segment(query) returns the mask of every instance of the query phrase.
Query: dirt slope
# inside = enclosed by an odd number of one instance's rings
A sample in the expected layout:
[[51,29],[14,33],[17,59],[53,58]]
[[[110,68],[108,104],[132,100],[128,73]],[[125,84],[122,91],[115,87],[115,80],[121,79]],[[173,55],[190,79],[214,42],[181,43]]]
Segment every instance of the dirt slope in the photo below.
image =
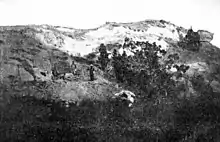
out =
[[[17,92],[13,95],[35,95],[41,97],[49,93],[47,91],[51,89],[51,93],[55,96],[59,95],[59,98],[71,101],[78,100],[85,98],[85,97],[103,99],[104,96],[113,95],[117,89],[113,83],[104,78],[103,73],[97,67],[96,72],[96,77],[97,79],[93,82],[89,82],[88,69],[90,62],[86,59],[81,58],[83,57],[75,57],[77,68],[79,75],[67,77],[66,82],[61,79],[53,82],[51,76],[51,70],[55,62],[61,61],[71,62],[74,58],[63,52],[47,45],[45,45],[33,37],[35,36],[31,35],[36,33],[36,31],[27,27],[22,27],[22,29],[15,27],[17,28],[5,29],[1,35],[1,43],[0,48],[3,54],[1,54],[1,67],[2,71],[1,73],[3,84],[6,84],[13,92]],[[37,82],[35,84],[33,81],[35,76],[37,78]],[[42,81],[46,81],[47,83],[43,85]],[[46,73],[46,76],[42,75]]]

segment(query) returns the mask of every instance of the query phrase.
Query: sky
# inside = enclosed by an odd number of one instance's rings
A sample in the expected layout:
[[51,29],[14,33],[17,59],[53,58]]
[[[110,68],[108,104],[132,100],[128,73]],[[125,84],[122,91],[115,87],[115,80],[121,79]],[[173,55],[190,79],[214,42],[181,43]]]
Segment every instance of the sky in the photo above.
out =
[[44,24],[64,26],[76,28],[95,28],[103,24],[107,21],[112,22],[129,22],[142,21],[148,19],[153,19],[158,20],[162,19],[183,27],[186,28],[190,28],[191,25],[194,30],[202,29],[207,30],[215,34],[212,43],[220,48],[220,0],[0,0],[0,25],[15,25],[38,24]]

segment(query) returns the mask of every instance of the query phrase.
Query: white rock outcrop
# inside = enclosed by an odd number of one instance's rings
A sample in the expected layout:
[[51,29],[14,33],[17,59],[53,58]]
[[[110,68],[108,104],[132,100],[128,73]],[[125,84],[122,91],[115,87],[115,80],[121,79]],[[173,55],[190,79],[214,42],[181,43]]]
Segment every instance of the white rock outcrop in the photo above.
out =
[[211,42],[213,39],[214,33],[209,32],[204,30],[198,30],[198,32],[200,36],[200,41],[207,42]]
[[129,107],[131,107],[133,105],[135,97],[135,94],[132,92],[127,90],[124,90],[120,91],[121,92],[115,94],[114,97],[114,98],[118,99],[116,98],[119,98],[123,100],[125,100],[129,102]]

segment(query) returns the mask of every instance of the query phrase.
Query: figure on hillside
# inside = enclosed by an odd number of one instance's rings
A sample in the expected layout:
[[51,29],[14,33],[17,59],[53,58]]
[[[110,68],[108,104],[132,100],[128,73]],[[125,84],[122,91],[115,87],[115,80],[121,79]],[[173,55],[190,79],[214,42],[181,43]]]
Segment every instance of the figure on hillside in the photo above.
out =
[[91,64],[89,68],[90,78],[91,81],[94,81],[94,72],[95,70],[93,65]]
[[77,66],[76,65],[74,61],[72,61],[71,66],[72,72],[73,70],[72,74],[75,75],[76,73]]

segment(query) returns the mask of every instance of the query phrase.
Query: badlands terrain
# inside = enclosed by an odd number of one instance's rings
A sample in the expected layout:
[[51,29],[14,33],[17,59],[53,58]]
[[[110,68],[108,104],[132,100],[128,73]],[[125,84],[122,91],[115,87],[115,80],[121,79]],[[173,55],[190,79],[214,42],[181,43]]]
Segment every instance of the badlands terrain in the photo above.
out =
[[[130,45],[136,42],[147,42],[160,47],[167,53],[159,60],[164,64],[170,55],[177,53],[180,59],[173,61],[178,65],[183,64],[190,67],[185,74],[185,78],[192,78],[196,75],[201,75],[204,79],[202,83],[208,85],[212,90],[210,94],[220,95],[220,49],[214,45],[210,44],[215,34],[204,30],[194,31],[199,33],[199,50],[195,52],[190,50],[183,49],[181,44],[187,34],[188,29],[163,20],[147,20],[139,22],[123,23],[107,22],[99,27],[92,29],[76,29],[68,27],[64,27],[48,25],[34,25],[0,26],[0,47],[1,51],[0,64],[0,70],[1,84],[0,88],[1,102],[1,120],[0,137],[6,141],[108,141],[147,141],[190,141],[191,139],[198,140],[202,137],[206,137],[203,141],[215,141],[219,140],[219,136],[217,132],[210,134],[214,131],[219,131],[219,118],[212,119],[211,122],[203,120],[200,115],[192,118],[194,123],[188,127],[188,122],[180,127],[175,125],[174,121],[170,122],[162,120],[180,117],[190,117],[181,111],[187,112],[198,101],[190,102],[191,97],[199,97],[200,93],[193,84],[191,80],[186,80],[189,82],[186,86],[188,91],[179,93],[180,98],[185,100],[183,103],[182,110],[174,111],[168,103],[163,104],[165,109],[159,109],[160,105],[155,105],[155,100],[147,100],[145,108],[141,105],[141,96],[136,98],[136,103],[132,109],[132,116],[128,123],[120,120],[120,125],[115,123],[119,121],[107,112],[112,104],[109,104],[107,100],[115,94],[124,89],[129,90],[137,94],[146,94],[139,92],[139,88],[122,82],[118,82],[113,73],[110,62],[105,71],[100,69],[100,64],[98,61],[100,44],[104,44],[109,54],[109,59],[112,59],[112,54],[115,48],[121,54],[125,51],[128,56],[134,56],[136,50],[140,50],[141,46],[135,45],[136,49],[131,48],[131,46],[123,47],[126,43],[124,39],[129,38]],[[66,74],[65,79],[52,79],[52,70],[54,63],[62,60],[70,63],[74,60],[77,66],[77,75]],[[207,118],[219,113],[219,105],[213,106],[209,100],[206,102],[203,97],[202,104],[206,106],[204,112],[208,113]],[[89,73],[87,69],[91,63],[95,65],[95,81],[89,81]],[[63,101],[71,103],[71,105],[68,109],[61,107]],[[177,69],[173,67],[166,71],[172,74],[178,71]],[[53,110],[55,110],[56,118],[52,120],[49,114]],[[145,120],[136,122],[136,116],[142,116]],[[196,108],[195,111],[199,112],[204,108]],[[179,124],[183,124],[179,119],[175,119]],[[197,129],[203,129],[204,131],[198,133]],[[187,98],[182,97],[184,93]],[[111,127],[106,125],[111,123]],[[197,136],[193,135],[195,131]],[[218,102],[218,98],[214,101]],[[208,112],[212,109],[212,113]],[[120,112],[125,110],[117,110]]]

